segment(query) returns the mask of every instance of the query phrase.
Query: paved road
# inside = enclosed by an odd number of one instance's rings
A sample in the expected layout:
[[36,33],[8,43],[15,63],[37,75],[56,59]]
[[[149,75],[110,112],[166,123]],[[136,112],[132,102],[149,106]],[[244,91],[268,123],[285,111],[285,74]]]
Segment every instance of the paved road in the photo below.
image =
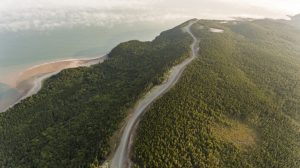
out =
[[178,65],[174,66],[171,70],[171,72],[167,79],[160,85],[155,87],[141,99],[135,107],[133,112],[129,118],[127,122],[121,138],[120,143],[109,165],[112,168],[123,168],[130,167],[130,158],[129,154],[132,144],[132,136],[137,125],[142,115],[145,111],[145,109],[159,97],[169,90],[173,86],[176,84],[186,66],[196,57],[199,50],[199,41],[193,34],[190,29],[192,25],[196,22],[196,20],[193,20],[188,23],[188,25],[183,28],[183,31],[188,33],[193,39],[193,43],[191,44],[191,48],[192,52],[190,57]]

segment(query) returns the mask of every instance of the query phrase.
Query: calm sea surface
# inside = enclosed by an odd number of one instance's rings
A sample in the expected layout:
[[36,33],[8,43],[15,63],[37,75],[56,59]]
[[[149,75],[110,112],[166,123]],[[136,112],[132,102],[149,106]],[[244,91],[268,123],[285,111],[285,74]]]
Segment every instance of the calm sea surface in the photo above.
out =
[[111,49],[121,42],[132,40],[137,40],[146,41],[154,39],[162,31],[175,26],[180,23],[169,23],[161,24],[141,23],[139,24],[122,24],[106,27],[94,26],[88,27],[58,28],[53,30],[41,31],[35,31],[31,30],[15,32],[0,32],[0,106],[4,99],[9,99],[10,95],[14,95],[16,91],[6,84],[7,79],[34,65],[53,61],[74,58],[86,58],[100,56],[109,53]]

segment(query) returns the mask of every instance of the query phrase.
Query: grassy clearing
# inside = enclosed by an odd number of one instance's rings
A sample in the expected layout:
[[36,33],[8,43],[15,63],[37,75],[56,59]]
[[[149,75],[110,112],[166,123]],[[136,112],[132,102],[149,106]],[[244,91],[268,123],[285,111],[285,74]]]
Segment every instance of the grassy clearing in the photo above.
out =
[[220,124],[212,126],[212,132],[217,138],[226,143],[231,143],[236,147],[242,150],[246,149],[249,147],[255,146],[257,141],[258,141],[256,131],[249,126],[239,121],[231,120],[226,125],[224,124]]

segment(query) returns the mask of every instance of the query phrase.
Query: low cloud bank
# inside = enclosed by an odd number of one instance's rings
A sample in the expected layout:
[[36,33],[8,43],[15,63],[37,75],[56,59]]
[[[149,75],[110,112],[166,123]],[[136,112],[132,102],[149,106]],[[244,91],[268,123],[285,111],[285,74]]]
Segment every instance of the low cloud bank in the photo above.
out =
[[[281,1],[275,0],[264,0],[259,2],[247,0],[205,0],[201,1],[195,0],[184,1],[178,0],[103,0],[89,0],[87,1],[77,0],[3,0],[0,3],[0,32],[7,31],[16,31],[33,29],[36,30],[43,30],[54,29],[58,27],[89,26],[112,26],[116,24],[125,23],[148,22],[172,22],[176,21],[180,22],[191,18],[220,19],[229,19],[234,16],[261,18],[263,17],[284,18],[288,14],[293,14],[298,11],[300,12],[300,3],[295,3],[294,0]],[[271,9],[270,4],[274,4]]]

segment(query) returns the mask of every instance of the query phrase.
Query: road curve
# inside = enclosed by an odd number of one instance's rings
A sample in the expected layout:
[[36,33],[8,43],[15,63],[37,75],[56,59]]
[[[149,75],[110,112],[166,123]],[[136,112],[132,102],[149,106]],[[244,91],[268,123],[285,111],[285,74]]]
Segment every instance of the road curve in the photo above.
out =
[[135,107],[133,112],[129,118],[122,133],[119,145],[114,154],[112,159],[109,164],[111,168],[123,168],[130,167],[130,150],[132,143],[132,136],[141,116],[145,111],[145,109],[159,97],[166,92],[176,84],[186,66],[196,57],[199,50],[199,41],[194,35],[191,31],[191,26],[198,20],[193,20],[188,23],[189,24],[181,29],[187,33],[193,38],[193,42],[191,45],[191,56],[181,63],[175,66],[171,69],[170,74],[166,80],[162,84],[155,87],[140,100]]

